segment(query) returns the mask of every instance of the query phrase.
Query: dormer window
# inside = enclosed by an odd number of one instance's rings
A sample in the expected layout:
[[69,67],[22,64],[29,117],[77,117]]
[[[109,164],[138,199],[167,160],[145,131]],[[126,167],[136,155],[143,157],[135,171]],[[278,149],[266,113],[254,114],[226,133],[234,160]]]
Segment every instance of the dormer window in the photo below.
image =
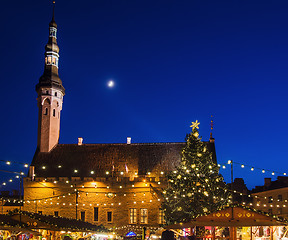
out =
[[55,37],[56,38],[57,29],[53,27],[50,27],[49,36],[50,37]]

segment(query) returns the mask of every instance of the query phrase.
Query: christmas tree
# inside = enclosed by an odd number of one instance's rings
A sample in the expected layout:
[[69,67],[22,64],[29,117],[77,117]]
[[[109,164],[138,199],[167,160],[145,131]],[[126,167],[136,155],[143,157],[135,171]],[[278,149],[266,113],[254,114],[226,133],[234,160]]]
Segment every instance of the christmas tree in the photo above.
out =
[[230,194],[226,185],[223,180],[223,178],[219,173],[219,168],[215,160],[212,159],[212,153],[209,152],[206,144],[202,142],[198,131],[200,123],[196,119],[196,122],[192,122],[192,132],[186,136],[186,146],[183,148],[181,161],[176,170],[168,174],[168,187],[163,192],[164,200],[162,204],[162,208],[165,214],[166,223],[171,224],[189,221],[199,216],[218,210],[225,205],[227,205]]

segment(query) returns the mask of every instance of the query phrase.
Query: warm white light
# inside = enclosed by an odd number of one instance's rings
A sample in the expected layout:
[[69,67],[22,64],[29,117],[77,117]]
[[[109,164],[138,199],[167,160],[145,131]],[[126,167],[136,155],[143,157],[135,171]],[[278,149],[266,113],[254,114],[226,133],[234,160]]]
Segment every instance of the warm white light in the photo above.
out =
[[231,164],[231,160],[227,160],[229,161],[226,163]]
[[6,164],[9,165],[12,163],[9,161],[7,161]]
[[254,168],[252,166],[251,171],[254,171]]
[[106,175],[109,175],[109,171],[106,171]]
[[75,173],[77,173],[79,171],[75,169],[74,172]]
[[28,164],[24,164],[24,167],[27,168],[28,168]]
[[125,172],[120,172],[121,175],[125,174],[123,173]]
[[62,166],[60,165],[58,165],[58,168],[62,168]]
[[114,87],[115,84],[113,80],[110,80],[107,85],[109,85],[107,86],[111,88]]
[[44,166],[42,166],[42,169],[46,169],[46,167]]
[[89,172],[92,174],[94,174],[94,171]]
[[241,168],[244,168],[244,165],[242,163]]
[[263,168],[262,173],[265,173],[265,170]]

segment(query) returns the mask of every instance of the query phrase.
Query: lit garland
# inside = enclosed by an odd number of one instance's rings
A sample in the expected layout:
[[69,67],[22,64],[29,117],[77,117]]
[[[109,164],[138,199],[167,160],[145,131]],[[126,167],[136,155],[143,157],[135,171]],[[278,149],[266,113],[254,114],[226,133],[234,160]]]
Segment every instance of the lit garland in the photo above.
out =
[[262,173],[266,173],[269,172],[274,176],[276,174],[282,175],[286,176],[288,174],[285,172],[281,172],[273,170],[260,168],[245,164],[236,162],[231,160],[227,160],[229,161],[225,164],[218,164],[218,168],[219,167],[223,169],[226,169],[226,166],[231,164],[231,163],[238,165],[243,169],[245,168],[249,168],[251,172],[252,171],[258,170],[261,171]]
[[0,160],[0,162],[5,162],[6,165],[10,165],[14,163],[20,165],[21,165],[25,168],[28,168],[29,166],[29,164],[27,163],[23,163],[14,161]]

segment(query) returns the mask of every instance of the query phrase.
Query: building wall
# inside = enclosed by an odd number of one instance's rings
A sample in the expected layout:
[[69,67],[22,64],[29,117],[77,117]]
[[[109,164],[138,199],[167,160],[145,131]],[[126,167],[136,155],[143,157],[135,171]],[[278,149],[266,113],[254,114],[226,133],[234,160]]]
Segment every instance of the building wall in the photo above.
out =
[[265,212],[269,212],[275,215],[284,217],[288,217],[288,187],[284,187],[286,188],[282,188],[271,190],[261,192],[253,193],[253,204],[254,208],[258,209]]
[[[126,177],[102,178],[84,178],[83,181],[78,177],[73,177],[70,179],[64,177],[59,179],[53,178],[37,178],[33,181],[29,178],[24,178],[24,210],[35,212],[41,211],[43,214],[54,215],[57,210],[59,216],[72,218],[76,218],[76,207],[77,209],[77,219],[81,219],[81,212],[85,212],[85,220],[98,225],[103,224],[106,228],[111,228],[115,230],[124,228],[130,225],[130,208],[136,208],[137,218],[136,223],[132,224],[135,227],[152,227],[159,228],[159,216],[161,205],[161,195],[160,197],[161,188],[165,186],[164,178],[147,177],[145,178],[139,177],[132,179]],[[141,209],[148,209],[148,223],[140,223],[141,217],[140,213]],[[98,221],[94,221],[94,208],[98,208]],[[112,222],[107,221],[107,212],[112,212]],[[79,204],[76,206],[76,201]]]

